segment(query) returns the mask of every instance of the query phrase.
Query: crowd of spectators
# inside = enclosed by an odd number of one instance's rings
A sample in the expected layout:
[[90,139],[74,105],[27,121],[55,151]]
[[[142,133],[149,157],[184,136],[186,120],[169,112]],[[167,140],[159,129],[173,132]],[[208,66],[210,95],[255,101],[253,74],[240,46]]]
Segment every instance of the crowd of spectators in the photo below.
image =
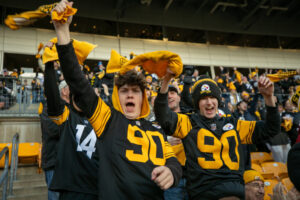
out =
[[43,77],[38,76],[38,72],[35,77],[29,78],[20,76],[21,73],[15,68],[11,73],[5,67],[0,75],[0,110],[6,110],[8,109],[17,103],[20,104],[28,104],[32,103],[35,104],[40,102],[43,98]]
[[[258,93],[258,76],[263,74],[259,74],[257,69],[246,75],[244,75],[235,68],[233,68],[233,73],[229,74],[229,68],[220,67],[220,74],[216,74],[215,80],[222,92],[222,100],[223,104],[219,112],[220,115],[231,113],[235,118],[250,121],[265,120],[265,112],[266,112],[262,96]],[[268,141],[264,141],[259,145],[250,148],[251,151],[263,151],[272,152],[275,160],[279,162],[286,162],[287,158],[287,154],[292,145],[295,144],[298,136],[298,128],[300,121],[300,113],[298,113],[296,108],[289,100],[291,96],[295,93],[296,86],[300,84],[300,76],[293,76],[274,83],[275,90],[274,93],[281,117],[282,128],[280,134]],[[108,103],[112,91],[113,79],[113,75],[109,74],[105,74],[105,68],[100,61],[98,66],[91,70],[86,66],[83,67],[83,70],[97,94]],[[173,86],[174,84],[181,92],[184,86],[184,82],[187,77],[191,77],[193,83],[200,77],[199,71],[196,67],[190,66],[185,66],[185,70],[179,78],[172,81]],[[149,102],[153,107],[160,83],[156,75],[146,73],[145,75],[148,86],[147,89]],[[185,102],[184,99],[180,102],[182,109],[189,111],[188,102]],[[154,120],[154,115],[152,112],[148,118]],[[266,70],[264,74],[270,73],[271,71]]]

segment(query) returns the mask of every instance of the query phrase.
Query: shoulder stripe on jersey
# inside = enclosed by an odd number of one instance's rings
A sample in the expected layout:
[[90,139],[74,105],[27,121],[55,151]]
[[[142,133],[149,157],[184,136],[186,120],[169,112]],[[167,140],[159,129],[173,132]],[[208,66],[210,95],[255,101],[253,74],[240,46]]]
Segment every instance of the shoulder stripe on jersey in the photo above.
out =
[[49,116],[49,117],[55,124],[60,125],[62,124],[68,119],[70,112],[69,108],[66,106],[65,105],[63,113],[61,115],[57,116]]
[[165,154],[164,152],[165,159],[172,158],[170,157],[175,157],[175,155],[171,146],[166,140],[165,142]]
[[178,137],[182,139],[186,137],[189,132],[192,128],[190,120],[188,116],[184,114],[181,114],[177,113],[177,124],[176,129],[173,135],[174,137]]
[[240,136],[242,144],[252,144],[252,138],[256,124],[256,121],[252,121],[238,120],[237,125],[237,130]]
[[94,113],[90,119],[89,117],[89,120],[94,129],[97,136],[98,137],[100,137],[103,132],[105,127],[107,123],[110,118],[111,114],[111,110],[110,110],[109,106],[106,105],[103,100],[99,97],[98,100],[97,106],[94,112]]
[[90,119],[90,122],[93,123],[96,119],[96,118],[99,114],[100,110],[97,108],[100,107],[101,109],[102,103],[103,102],[98,100],[97,106],[95,111],[94,112],[94,113]]

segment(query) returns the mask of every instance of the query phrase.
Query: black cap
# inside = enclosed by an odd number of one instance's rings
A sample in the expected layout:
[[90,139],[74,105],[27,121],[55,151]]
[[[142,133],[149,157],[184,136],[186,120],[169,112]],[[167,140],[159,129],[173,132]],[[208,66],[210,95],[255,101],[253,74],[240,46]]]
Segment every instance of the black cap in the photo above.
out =
[[215,97],[218,101],[218,104],[220,107],[221,103],[221,91],[216,82],[212,79],[207,76],[200,76],[200,79],[193,85],[192,90],[192,96],[194,104],[195,109],[199,109],[199,108],[198,104],[200,99],[204,97],[209,96]]

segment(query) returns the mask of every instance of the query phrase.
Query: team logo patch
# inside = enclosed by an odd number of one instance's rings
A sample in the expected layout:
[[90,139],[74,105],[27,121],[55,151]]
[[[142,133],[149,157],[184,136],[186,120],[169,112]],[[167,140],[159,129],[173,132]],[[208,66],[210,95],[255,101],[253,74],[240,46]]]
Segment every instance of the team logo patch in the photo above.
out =
[[206,84],[203,84],[201,87],[201,91],[210,91],[210,86]]
[[235,127],[230,123],[228,123],[224,126],[223,127],[224,132],[225,131],[231,130]]
[[216,129],[216,124],[214,123],[210,125],[210,129],[213,131],[217,130]]
[[223,110],[219,109],[218,110],[218,114],[220,117],[226,114],[225,113]]

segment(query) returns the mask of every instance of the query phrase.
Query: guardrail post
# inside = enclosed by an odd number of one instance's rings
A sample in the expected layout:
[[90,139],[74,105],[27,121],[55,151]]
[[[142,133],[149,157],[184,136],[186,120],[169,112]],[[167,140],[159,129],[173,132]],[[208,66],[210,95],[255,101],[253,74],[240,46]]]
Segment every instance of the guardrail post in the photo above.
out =
[[18,166],[18,155],[19,139],[19,135],[20,134],[16,133],[13,138],[12,145],[11,162],[10,174],[9,191],[9,195],[12,195],[13,189],[13,181],[16,180],[16,174]]
[[0,177],[0,185],[3,184],[2,195],[2,200],[6,200],[7,196],[7,186],[8,178],[9,158],[9,152],[8,147],[5,147],[0,153],[0,160],[3,156],[4,154],[5,158],[5,163],[3,172],[1,176]]

